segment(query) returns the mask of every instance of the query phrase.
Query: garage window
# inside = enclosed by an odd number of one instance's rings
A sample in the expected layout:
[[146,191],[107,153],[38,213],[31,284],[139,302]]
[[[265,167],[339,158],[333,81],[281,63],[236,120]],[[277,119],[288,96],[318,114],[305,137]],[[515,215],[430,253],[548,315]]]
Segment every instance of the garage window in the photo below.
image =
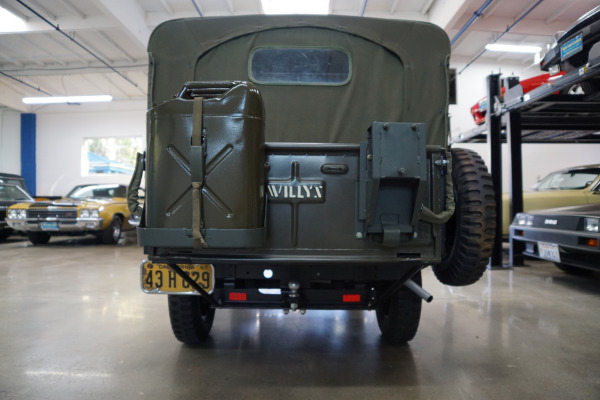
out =
[[85,138],[82,147],[82,175],[113,174],[132,174],[134,170],[137,152],[143,152],[143,139],[140,137],[108,137],[106,138]]
[[250,57],[249,73],[251,80],[259,84],[286,85],[314,85],[337,86],[345,84],[351,80],[351,59],[348,51],[340,48],[255,48]]

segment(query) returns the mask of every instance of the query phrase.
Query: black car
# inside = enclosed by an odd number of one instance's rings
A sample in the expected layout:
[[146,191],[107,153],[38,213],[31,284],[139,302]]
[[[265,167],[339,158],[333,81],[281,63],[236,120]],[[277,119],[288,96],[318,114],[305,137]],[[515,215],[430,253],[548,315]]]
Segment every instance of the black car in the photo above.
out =
[[[564,32],[557,35],[549,50],[540,63],[540,69],[547,71],[560,66],[560,70],[567,72],[583,67],[589,62],[600,61],[600,6],[598,6],[588,12],[581,17],[570,27]],[[600,79],[596,77],[581,83],[582,89],[587,93],[597,92],[600,88]]]
[[24,191],[28,192],[25,182],[24,178],[23,177],[19,175],[0,172],[0,184],[11,184],[16,185],[23,189]]
[[510,236],[511,246],[515,245],[515,242],[523,242],[525,246],[523,254],[529,256],[554,262],[559,269],[569,273],[579,273],[593,270],[600,271],[600,234],[598,229],[600,218],[600,204],[589,204],[585,205],[556,208],[517,214],[510,228]]
[[13,184],[4,183],[0,183],[0,241],[4,241],[13,233],[13,229],[8,226],[6,220],[5,221],[8,207],[14,204],[26,202],[34,202],[34,200],[21,186]]

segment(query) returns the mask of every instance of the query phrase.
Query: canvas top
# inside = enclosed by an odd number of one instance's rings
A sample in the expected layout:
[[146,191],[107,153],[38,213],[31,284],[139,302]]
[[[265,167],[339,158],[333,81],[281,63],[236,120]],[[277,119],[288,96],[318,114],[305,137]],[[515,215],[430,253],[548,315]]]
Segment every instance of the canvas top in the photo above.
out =
[[265,106],[266,141],[273,142],[356,143],[364,140],[366,130],[374,121],[397,122],[425,122],[427,129],[427,144],[446,146],[448,126],[448,67],[450,48],[448,37],[442,29],[429,23],[411,21],[340,16],[273,16],[258,15],[250,16],[179,19],[163,23],[154,30],[148,45],[150,61],[148,101],[150,107],[173,98],[187,81],[219,81],[232,80],[253,82],[262,94]]

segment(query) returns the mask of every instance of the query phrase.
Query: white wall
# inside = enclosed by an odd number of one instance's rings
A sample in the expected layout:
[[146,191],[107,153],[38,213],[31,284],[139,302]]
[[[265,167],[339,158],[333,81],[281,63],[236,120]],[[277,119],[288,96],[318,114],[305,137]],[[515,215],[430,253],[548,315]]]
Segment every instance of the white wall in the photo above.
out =
[[0,107],[0,172],[16,174],[21,174],[21,156],[20,151],[21,147],[20,140],[20,112],[9,108]]
[[[486,95],[487,88],[486,77],[492,73],[502,73],[504,78],[513,75],[523,79],[542,74],[537,65],[532,66],[520,64],[504,64],[500,67],[496,64],[490,64],[478,60],[457,77],[457,105],[450,105],[450,113],[451,137],[476,127],[470,112],[470,107]],[[527,190],[541,178],[551,172],[559,169],[588,164],[600,164],[600,144],[556,144],[549,143],[545,144],[522,144],[523,180],[523,190]],[[503,191],[508,192],[510,184],[510,150],[505,143],[502,147],[502,160]],[[490,162],[490,151],[488,143],[476,144],[457,143],[452,146],[472,149],[482,156],[489,168]],[[451,67],[460,71],[466,64],[465,60],[451,61]]]
[[82,176],[82,147],[84,138],[101,137],[127,137],[140,136],[145,142],[146,126],[145,116],[146,106],[146,101],[130,101],[110,104],[54,105],[35,111],[37,115],[37,193],[40,197],[44,195],[55,196],[64,195],[77,184],[86,183],[128,183],[132,175],[120,174]]

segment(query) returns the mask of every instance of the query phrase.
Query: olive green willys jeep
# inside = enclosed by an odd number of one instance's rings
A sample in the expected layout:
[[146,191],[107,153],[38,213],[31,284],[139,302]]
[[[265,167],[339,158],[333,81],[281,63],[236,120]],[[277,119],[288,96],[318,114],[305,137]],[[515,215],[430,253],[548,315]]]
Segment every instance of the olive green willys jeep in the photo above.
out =
[[[467,285],[476,282],[485,270],[493,242],[495,209],[491,179],[480,157],[469,150],[447,149],[449,40],[442,30],[428,23],[335,16],[244,16],[240,17],[182,19],[166,22],[156,29],[150,39],[149,105],[145,175],[146,197],[137,236],[149,259],[141,264],[142,289],[148,293],[167,293],[172,330],[179,341],[193,345],[208,338],[216,308],[272,308],[304,312],[308,309],[375,310],[383,338],[397,344],[413,339],[419,324],[422,300],[432,298],[421,286],[421,269],[430,265],[442,284]],[[139,167],[130,184],[134,190],[140,183],[143,170]],[[131,211],[143,209],[134,200]]]

